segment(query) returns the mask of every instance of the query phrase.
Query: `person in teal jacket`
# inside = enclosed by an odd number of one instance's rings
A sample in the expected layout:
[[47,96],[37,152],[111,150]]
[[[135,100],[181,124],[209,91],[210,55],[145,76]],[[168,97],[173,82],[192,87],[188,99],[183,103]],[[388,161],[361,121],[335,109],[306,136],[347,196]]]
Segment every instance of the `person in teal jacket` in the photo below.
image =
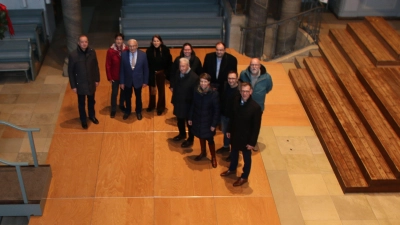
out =
[[262,110],[263,112],[264,110],[264,106],[266,95],[267,94],[272,90],[273,84],[271,76],[267,73],[266,68],[262,65],[261,64],[259,59],[257,58],[252,58],[249,67],[241,72],[240,75],[240,81],[244,82],[248,82],[251,83],[253,90],[252,98],[259,104]]

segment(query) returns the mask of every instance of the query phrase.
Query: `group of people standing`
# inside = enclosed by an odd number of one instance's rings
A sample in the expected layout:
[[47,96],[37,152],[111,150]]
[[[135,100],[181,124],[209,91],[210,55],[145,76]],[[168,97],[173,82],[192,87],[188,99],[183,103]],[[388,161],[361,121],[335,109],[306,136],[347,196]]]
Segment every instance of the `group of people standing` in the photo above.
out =
[[[156,109],[158,116],[164,112],[166,103],[165,96],[165,78],[171,82],[169,88],[172,93],[171,102],[174,106],[173,113],[176,117],[179,134],[171,139],[176,142],[182,142],[180,147],[185,148],[193,145],[195,135],[199,139],[201,150],[199,155],[193,159],[197,161],[207,156],[206,142],[210,151],[212,167],[217,168],[216,153],[231,152],[226,160],[231,162],[229,169],[220,175],[227,176],[236,173],[239,155],[242,150],[244,162],[243,173],[233,185],[240,186],[247,182],[251,166],[251,155],[256,145],[259,133],[266,94],[272,89],[272,79],[258,58],[252,58],[249,67],[238,75],[237,70],[237,59],[232,55],[225,52],[226,47],[224,43],[220,42],[216,44],[216,51],[206,55],[203,66],[189,42],[184,44],[179,56],[172,62],[172,56],[159,35],[154,35],[146,52],[139,50],[137,40],[130,39],[125,46],[123,34],[119,33],[115,37],[115,43],[108,49],[106,59],[106,74],[112,88],[110,117],[114,119],[117,108],[117,97],[120,89],[119,108],[124,112],[123,119],[127,120],[132,111],[131,100],[133,91],[136,97],[135,111],[138,120],[142,120],[142,99],[141,94],[142,88],[149,86],[149,105],[146,111],[150,112]],[[77,51],[72,52],[69,57],[69,75],[71,87],[78,95],[78,101],[80,118],[83,128],[87,129],[85,105],[85,98],[88,99],[89,120],[96,124],[100,122],[95,118],[94,106],[95,102],[94,97],[96,88],[100,80],[97,60],[95,51],[88,47],[88,41],[86,35],[79,36]],[[214,138],[218,124],[220,124],[224,135],[223,146],[216,151],[215,147]],[[156,96],[158,90],[158,100],[156,105]],[[186,126],[189,132],[186,136]]]

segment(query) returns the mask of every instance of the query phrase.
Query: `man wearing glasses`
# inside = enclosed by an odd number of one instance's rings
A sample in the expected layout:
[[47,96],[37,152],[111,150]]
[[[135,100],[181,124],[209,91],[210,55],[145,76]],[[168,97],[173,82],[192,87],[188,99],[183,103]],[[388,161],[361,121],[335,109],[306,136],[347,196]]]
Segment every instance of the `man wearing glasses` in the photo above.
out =
[[243,159],[244,161],[243,172],[236,182],[233,183],[233,186],[240,186],[248,182],[248,177],[250,172],[252,160],[251,157],[252,151],[256,145],[260,129],[262,112],[260,107],[252,98],[253,90],[250,83],[244,81],[240,86],[240,93],[241,97],[235,100],[233,106],[232,114],[230,118],[226,135],[231,141],[231,162],[228,170],[220,174],[222,176],[228,176],[232,174],[236,174],[236,170],[238,165],[239,151],[242,151]]
[[[265,105],[265,99],[267,94],[272,90],[273,84],[271,76],[267,73],[266,69],[260,62],[259,58],[252,58],[249,67],[241,72],[240,77],[240,81],[247,82],[251,83],[253,90],[252,98],[260,105],[262,111],[264,111]],[[257,147],[253,149],[256,151],[259,149]]]

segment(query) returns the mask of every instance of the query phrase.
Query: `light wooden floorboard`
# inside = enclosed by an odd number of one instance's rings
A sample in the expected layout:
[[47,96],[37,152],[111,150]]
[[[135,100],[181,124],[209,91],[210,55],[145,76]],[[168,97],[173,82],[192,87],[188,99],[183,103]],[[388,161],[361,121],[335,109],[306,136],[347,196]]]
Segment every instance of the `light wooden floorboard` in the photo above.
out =
[[[31,224],[186,224],[280,224],[262,158],[259,152],[252,153],[252,169],[249,182],[241,187],[233,187],[236,176],[220,178],[220,173],[226,170],[230,164],[223,159],[227,156],[217,154],[218,168],[211,168],[209,149],[207,145],[207,157],[200,161],[194,161],[194,157],[201,152],[197,137],[192,148],[182,149],[179,143],[173,142],[172,138],[178,134],[171,99],[171,94],[166,83],[166,110],[160,117],[154,112],[146,112],[148,101],[148,88],[143,89],[143,119],[138,121],[134,112],[128,120],[122,120],[123,113],[118,109],[114,120],[109,117],[111,88],[105,77],[104,66],[105,50],[97,50],[101,74],[101,81],[96,93],[96,116],[100,122],[97,126],[88,121],[89,126],[88,130],[83,130],[79,121],[76,95],[67,87],[57,122],[47,161],[53,168],[53,178],[48,196],[48,202],[42,217],[32,217]],[[274,88],[266,100],[266,108],[263,114],[262,126],[278,125],[283,126],[310,126],[309,121],[282,65],[275,63],[263,63],[274,79]],[[226,50],[237,56],[239,62],[238,71],[248,68],[250,59],[237,54],[233,49]],[[203,60],[206,53],[216,51],[212,49],[195,49],[198,57]],[[216,149],[222,146],[222,134],[219,130],[215,137]],[[237,177],[241,174],[243,163],[240,156]],[[170,49],[174,59],[181,49]],[[134,96],[132,100],[134,110]]]

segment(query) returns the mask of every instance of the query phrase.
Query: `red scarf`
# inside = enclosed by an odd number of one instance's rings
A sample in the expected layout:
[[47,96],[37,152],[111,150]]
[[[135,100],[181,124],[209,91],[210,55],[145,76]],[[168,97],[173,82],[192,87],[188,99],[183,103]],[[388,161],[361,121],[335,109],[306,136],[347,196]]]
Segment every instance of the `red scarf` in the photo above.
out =
[[8,23],[8,29],[10,34],[13,35],[15,34],[14,31],[11,21],[11,19],[9,17],[8,12],[6,6],[0,3],[0,11],[4,11],[6,14],[6,19]]

